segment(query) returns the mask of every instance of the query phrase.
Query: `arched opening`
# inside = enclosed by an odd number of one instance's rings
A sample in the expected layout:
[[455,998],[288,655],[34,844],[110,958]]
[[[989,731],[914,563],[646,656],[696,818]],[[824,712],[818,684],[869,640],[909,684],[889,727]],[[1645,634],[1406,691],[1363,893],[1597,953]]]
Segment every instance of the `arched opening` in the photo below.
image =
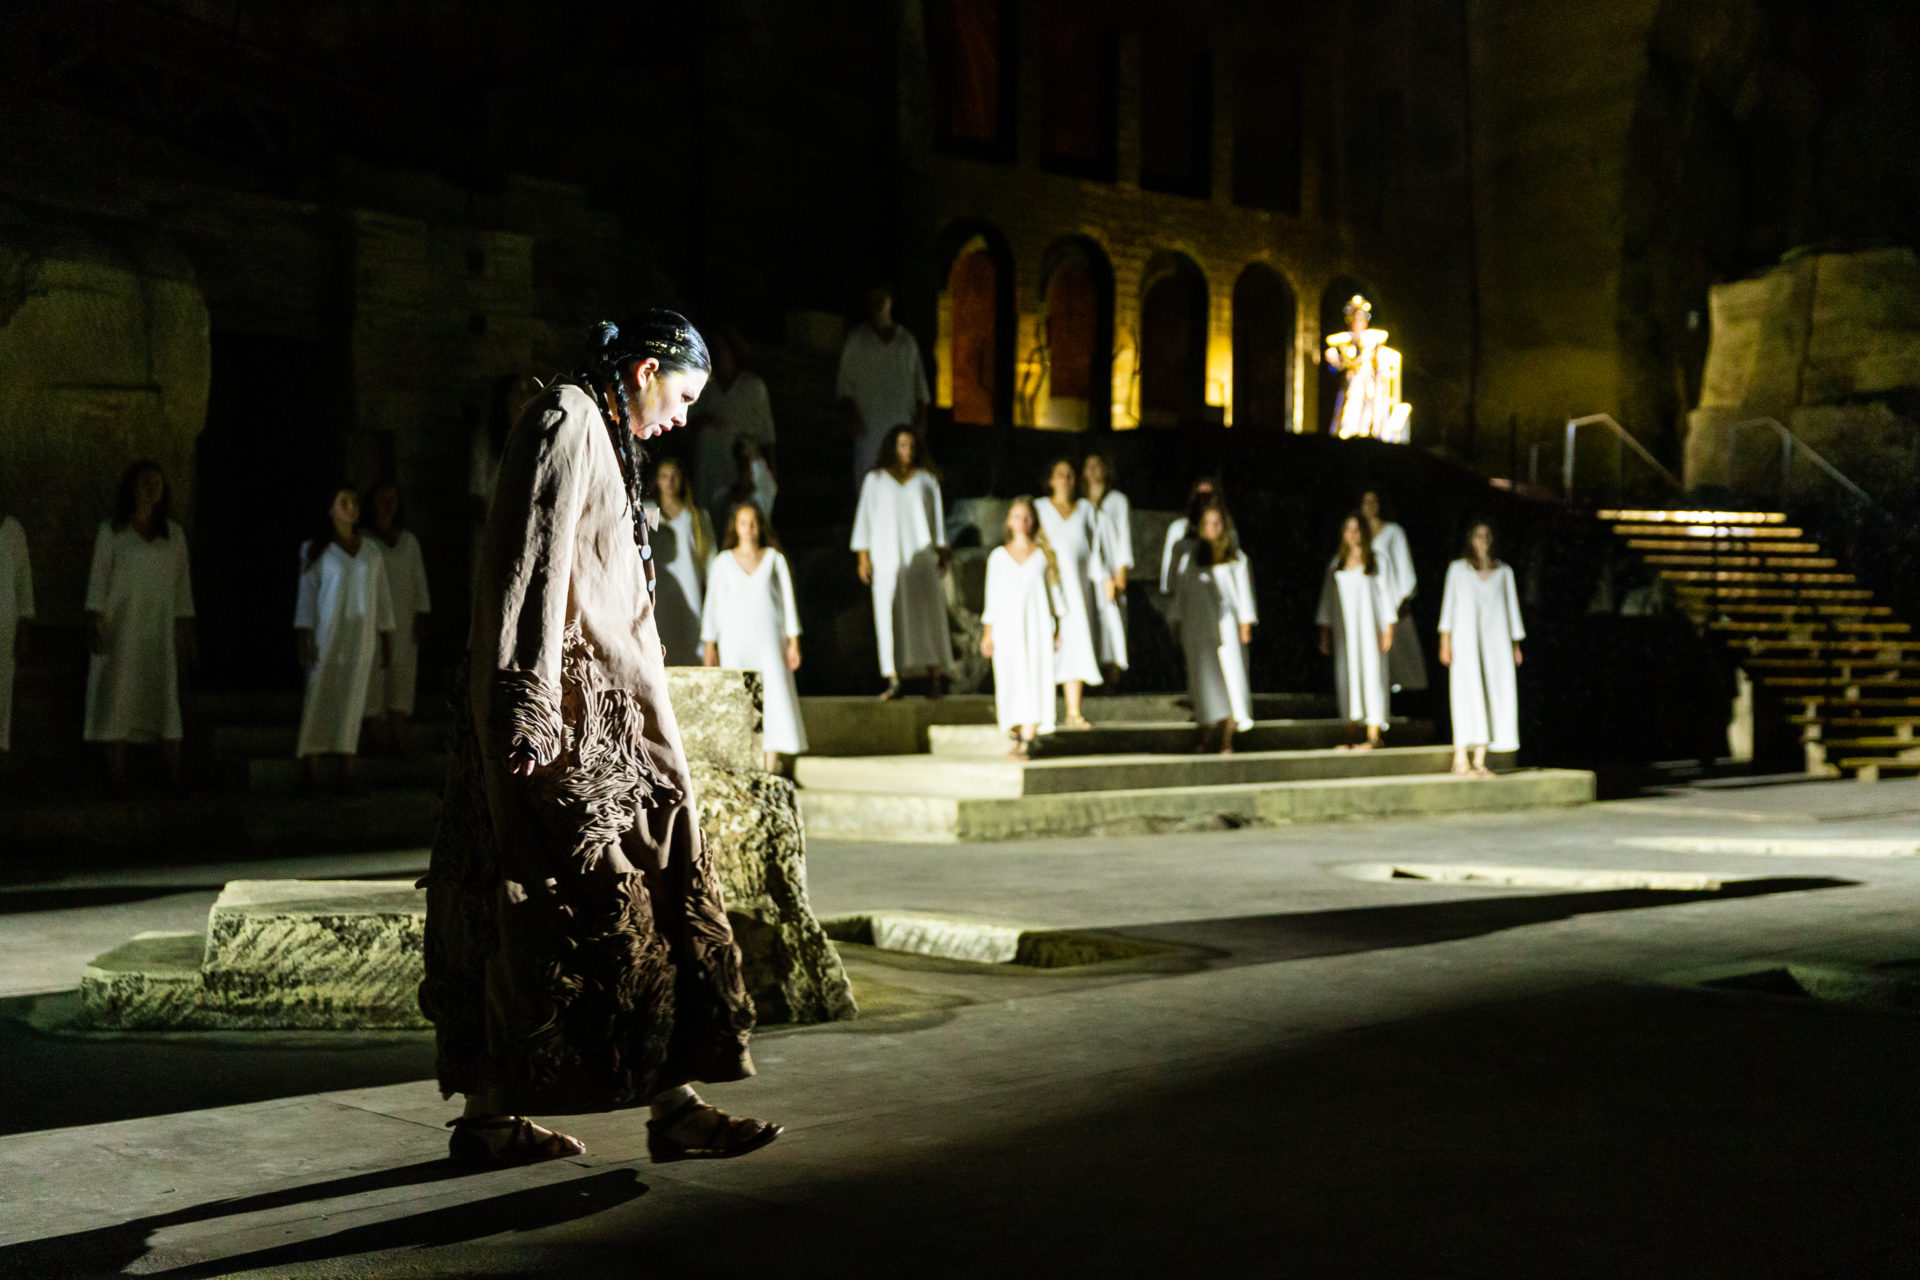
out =
[[1373,303],[1373,320],[1378,323],[1382,314],[1381,300],[1369,282],[1356,275],[1342,275],[1326,286],[1320,300],[1320,339],[1315,355],[1320,371],[1320,387],[1316,429],[1326,433],[1330,428],[1335,404],[1344,385],[1345,377],[1343,373],[1330,367],[1325,360],[1325,336],[1345,330],[1348,326],[1344,313],[1345,304],[1357,293]]
[[937,303],[936,333],[933,352],[935,408],[950,411],[952,422],[985,425],[1010,419],[1013,336],[1012,259],[1005,242],[991,226],[972,220],[954,225],[939,239],[936,261],[946,266]]
[[1142,425],[1177,425],[1204,419],[1208,325],[1208,291],[1204,276],[1192,259],[1178,253],[1163,253],[1150,260],[1143,281],[1139,333],[1139,419]]
[[1266,263],[1251,263],[1235,282],[1232,300],[1233,420],[1235,426],[1276,431],[1292,430],[1292,392],[1296,322],[1296,296],[1284,276]]
[[1043,427],[1068,430],[1103,430],[1111,425],[1113,296],[1112,271],[1099,245],[1077,237],[1054,246],[1043,263],[1044,321],[1040,336],[1042,376],[1033,420]]

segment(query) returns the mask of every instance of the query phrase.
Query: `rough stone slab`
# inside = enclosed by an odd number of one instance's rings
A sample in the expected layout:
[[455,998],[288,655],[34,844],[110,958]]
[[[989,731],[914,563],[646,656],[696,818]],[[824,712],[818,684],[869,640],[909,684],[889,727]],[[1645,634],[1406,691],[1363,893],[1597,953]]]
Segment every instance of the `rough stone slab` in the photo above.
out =
[[1298,782],[1035,795],[993,799],[808,791],[802,794],[809,828],[821,838],[931,843],[1095,834],[1122,834],[1228,826],[1272,825],[1459,812],[1489,812],[1583,804],[1594,798],[1593,776],[1580,770],[1528,770],[1487,780],[1460,778],[1447,774],[1399,778],[1326,779]]
[[733,669],[677,666],[667,668],[669,696],[681,734],[684,749],[690,761],[705,761],[724,768],[751,770],[760,765],[758,738],[761,727],[763,696],[759,673]]
[[[1185,721],[1099,721],[1089,730],[1056,732],[1039,739],[1034,754],[1043,758],[1119,754],[1179,754],[1191,752],[1196,740],[1196,727]],[[1337,718],[1258,720],[1252,728],[1235,734],[1236,752],[1330,749],[1350,740],[1349,722]],[[928,730],[930,753],[944,757],[1004,757],[1009,745],[1007,735],[995,725],[963,726],[932,726]],[[1400,718],[1393,721],[1388,738],[1398,746],[1429,745],[1433,740],[1432,721]]]
[[179,932],[143,932],[128,942],[96,958],[83,969],[79,991],[82,1023],[93,1028],[166,1029],[191,1025],[201,1002],[200,968],[205,948],[204,934]]
[[807,731],[811,757],[897,755],[912,755],[929,750],[929,729],[936,725],[991,725],[996,721],[992,697],[983,695],[954,695],[936,700],[914,697],[883,701],[870,697],[801,697],[801,712]]
[[424,975],[425,893],[402,881],[241,881],[229,882],[210,911],[202,978],[207,1005],[235,1018],[261,1019],[265,1024],[310,1029],[426,1026],[417,1004],[417,989]]
[[898,756],[820,759],[803,757],[796,764],[801,786],[826,791],[884,793],[976,799],[1002,799],[1073,793],[1089,794],[1164,788],[1207,787],[1411,774],[1447,774],[1452,758],[1451,747],[1387,747],[1370,751],[1307,750],[1235,752],[1229,755],[1157,754],[1071,756],[1023,761],[974,757]]
[[727,769],[696,759],[692,766],[701,819],[743,959],[744,974],[761,1022],[813,1023],[854,1017],[857,1012],[850,984],[834,948],[814,916],[807,898],[804,830],[794,783],[762,772]]

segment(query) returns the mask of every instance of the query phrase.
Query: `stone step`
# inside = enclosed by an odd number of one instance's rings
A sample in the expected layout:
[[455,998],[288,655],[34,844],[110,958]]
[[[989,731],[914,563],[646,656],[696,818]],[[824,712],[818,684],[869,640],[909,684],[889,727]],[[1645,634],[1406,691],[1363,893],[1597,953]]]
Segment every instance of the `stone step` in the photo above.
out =
[[1784,525],[1788,519],[1786,513],[1777,511],[1731,511],[1627,508],[1623,509],[1603,509],[1596,512],[1596,517],[1604,521],[1655,524],[1666,526],[1707,524]]
[[989,725],[995,722],[993,700],[989,695],[968,694],[932,699],[912,695],[884,701],[876,697],[810,696],[799,699],[811,754],[821,756],[881,755],[911,755],[928,750],[928,729],[934,725]]
[[[1190,721],[1097,721],[1090,730],[1057,732],[1038,739],[1033,750],[1034,758],[1120,754],[1181,754],[1193,750],[1196,730]],[[1256,721],[1252,729],[1235,733],[1235,753],[1324,749],[1350,741],[1348,722],[1336,718]],[[936,726],[930,730],[931,753],[936,756],[999,758],[1009,750],[1009,737],[995,725],[977,726]],[[1432,741],[1431,721],[1394,720],[1388,738],[1398,745],[1424,745]]]
[[1588,803],[1594,798],[1594,775],[1574,770],[1525,770],[1486,780],[1446,775],[1370,777],[986,798],[931,794],[882,794],[846,791],[802,791],[802,807],[811,838],[920,843],[947,843],[1098,834],[1135,834],[1159,831],[1562,807]]
[[[1135,694],[1103,694],[1096,690],[1090,692],[1083,704],[1085,716],[1095,724],[1126,723],[1192,723],[1191,702],[1185,693]],[[1280,720],[1325,718],[1334,715],[1334,700],[1330,694],[1314,692],[1256,692],[1251,697],[1255,720]]]
[[[219,723],[211,731],[210,742],[214,755],[225,758],[293,757],[298,733],[298,708],[293,719],[282,723]],[[442,718],[409,722],[406,731],[409,744],[414,751],[425,748],[437,751],[445,745],[449,724]]]
[[[386,757],[359,757],[354,766],[359,786],[370,791],[437,789],[445,783],[449,758],[442,752],[423,752],[401,759]],[[232,780],[258,794],[291,796],[299,794],[304,786],[303,762],[286,755],[223,762]],[[320,776],[323,788],[332,788],[337,774],[334,761],[321,761]]]
[[1809,657],[1740,657],[1740,665],[1754,671],[1801,672],[1826,670],[1842,676],[1853,675],[1860,679],[1882,680],[1908,672],[1920,673],[1920,663],[1902,660],[1842,655],[1821,655]]
[[[1857,581],[1852,573],[1813,571],[1792,571],[1784,569],[1718,569],[1675,567],[1662,569],[1662,577],[1689,584],[1735,584],[1753,586],[1772,586],[1789,585],[1835,587],[1851,586]],[[1657,564],[1661,557],[1646,557],[1649,563]]]
[[1897,775],[1920,774],[1920,758],[1910,759],[1888,759],[1865,757],[1850,757],[1838,761],[1839,768],[1856,776],[1859,780],[1867,782],[1877,781],[1884,776]]
[[1911,689],[1920,691],[1920,678],[1889,678],[1881,675],[1863,676],[1807,676],[1777,675],[1762,671],[1761,679],[1771,687],[1806,690],[1859,688],[1863,690],[1900,692]]
[[[1795,631],[1869,632],[1888,635],[1903,635],[1911,632],[1911,624],[1860,617],[1834,616],[1815,620],[1811,619],[1747,620],[1743,621],[1715,620],[1708,624],[1711,629],[1726,633],[1762,635],[1782,631]],[[1860,643],[1875,643],[1863,639]]]
[[1858,728],[1894,728],[1898,737],[1902,732],[1910,736],[1920,724],[1920,711],[1909,715],[1879,716],[1851,716],[1831,714],[1796,715],[1787,717],[1790,723],[1807,726],[1825,736],[1825,731]]
[[1888,751],[1903,755],[1910,752],[1920,752],[1920,741],[1909,735],[1862,736],[1852,737],[1823,734],[1818,740],[1824,742],[1830,752],[1873,752]]
[[[1660,566],[1763,570],[1832,570],[1838,566],[1836,558],[1813,555],[1757,554],[1726,552],[1702,552],[1644,554],[1642,558],[1647,564]],[[1645,540],[1629,540],[1629,547],[1637,549]]]
[[[1797,540],[1804,536],[1805,530],[1796,526],[1746,524],[1692,525],[1681,528],[1657,524],[1641,524],[1623,523],[1614,525],[1612,531],[1621,537],[1677,537],[1683,533],[1708,545],[1727,540],[1766,540],[1768,546],[1774,540]],[[1676,545],[1690,545],[1686,540]]]
[[1815,556],[1820,554],[1821,544],[1813,541],[1778,539],[1761,540],[1742,537],[1717,537],[1664,538],[1627,536],[1626,544],[1632,550],[1718,557],[1763,555],[1768,556]]
[[917,797],[995,798],[1265,783],[1447,772],[1451,763],[1451,747],[1415,746],[1362,751],[1317,750],[1234,753],[1230,755],[1108,755],[1022,761],[937,756],[842,758],[799,758],[797,772],[802,789]]
[[1870,589],[1799,590],[1766,588],[1717,589],[1709,586],[1693,587],[1676,583],[1677,597],[1685,604],[1707,608],[1729,615],[1771,615],[1785,619],[1797,616],[1843,617],[1864,619],[1891,617],[1891,606],[1870,604],[1874,594]]

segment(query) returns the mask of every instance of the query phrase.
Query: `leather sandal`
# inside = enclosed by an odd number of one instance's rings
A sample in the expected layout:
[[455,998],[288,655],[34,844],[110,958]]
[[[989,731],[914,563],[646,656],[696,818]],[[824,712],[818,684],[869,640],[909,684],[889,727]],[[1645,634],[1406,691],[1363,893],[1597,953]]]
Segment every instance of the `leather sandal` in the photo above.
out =
[[[664,1118],[647,1122],[649,1155],[655,1164],[692,1159],[723,1159],[737,1157],[765,1147],[783,1133],[783,1126],[752,1118],[736,1118],[696,1098],[687,1102]],[[701,1111],[708,1113],[708,1129],[695,1143],[685,1143],[667,1134],[692,1114]]]
[[[535,1126],[526,1117],[508,1116],[489,1119],[462,1117],[447,1122],[447,1127],[453,1130],[449,1143],[449,1157],[457,1163],[477,1168],[497,1168],[535,1163],[583,1154],[585,1145],[568,1136],[550,1130],[544,1138],[534,1137]],[[478,1135],[480,1131],[511,1130],[508,1139],[496,1147]]]

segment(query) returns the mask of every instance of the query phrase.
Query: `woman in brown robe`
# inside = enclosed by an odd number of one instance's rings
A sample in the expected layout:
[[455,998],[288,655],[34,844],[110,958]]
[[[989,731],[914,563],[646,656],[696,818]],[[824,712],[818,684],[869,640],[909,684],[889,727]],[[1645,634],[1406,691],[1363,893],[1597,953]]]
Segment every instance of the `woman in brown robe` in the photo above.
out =
[[456,706],[449,777],[427,877],[426,970],[420,1005],[437,1027],[437,1071],[444,1096],[467,1095],[450,1144],[454,1159],[483,1165],[578,1155],[583,1144],[525,1120],[523,1111],[575,1113],[650,1105],[649,1148],[654,1160],[744,1154],[778,1137],[779,1126],[728,1116],[700,1100],[691,1083],[736,1081],[754,1073],[746,1047],[754,1015],[711,859],[702,838],[652,607],[653,563],[639,492],[639,444],[680,426],[708,377],[706,344],[683,316],[658,310],[598,330],[588,370],[547,388],[526,406],[506,440],[476,570],[465,704]]

